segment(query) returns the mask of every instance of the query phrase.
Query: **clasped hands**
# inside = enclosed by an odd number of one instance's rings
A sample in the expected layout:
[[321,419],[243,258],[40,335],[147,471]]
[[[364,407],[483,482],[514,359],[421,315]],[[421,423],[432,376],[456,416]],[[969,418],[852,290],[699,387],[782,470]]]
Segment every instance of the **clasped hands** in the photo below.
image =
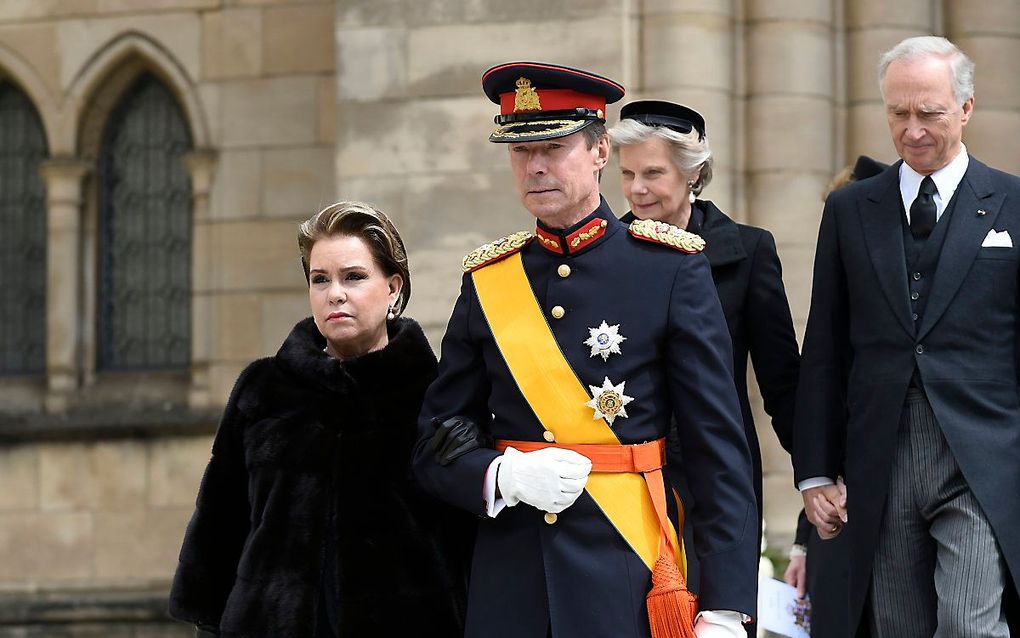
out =
[[835,485],[826,485],[807,489],[802,491],[804,506],[808,519],[816,528],[819,535],[823,540],[831,539],[838,535],[848,520],[847,513],[847,491],[843,479],[839,476]]

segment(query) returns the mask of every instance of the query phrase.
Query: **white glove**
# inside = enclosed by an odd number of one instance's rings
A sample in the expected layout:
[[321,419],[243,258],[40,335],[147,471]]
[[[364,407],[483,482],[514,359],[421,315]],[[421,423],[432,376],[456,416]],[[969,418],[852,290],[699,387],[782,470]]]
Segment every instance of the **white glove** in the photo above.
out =
[[592,466],[589,458],[571,450],[551,447],[525,453],[509,446],[503,454],[498,471],[497,482],[502,497],[508,506],[514,506],[521,501],[545,512],[559,513],[574,503],[584,489]]
[[724,610],[725,611],[704,611],[699,614],[694,629],[696,638],[746,638],[747,634],[742,622],[743,616],[740,612]]

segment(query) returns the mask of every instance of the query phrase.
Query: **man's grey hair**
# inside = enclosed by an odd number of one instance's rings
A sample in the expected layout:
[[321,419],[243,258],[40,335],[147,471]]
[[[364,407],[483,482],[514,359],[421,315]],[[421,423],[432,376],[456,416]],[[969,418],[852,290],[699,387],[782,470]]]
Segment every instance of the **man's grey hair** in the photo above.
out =
[[699,132],[695,130],[685,134],[663,126],[650,126],[632,119],[622,119],[609,130],[609,137],[616,148],[640,144],[653,137],[657,137],[667,142],[674,165],[685,175],[696,175],[691,191],[697,196],[707,187],[712,178],[713,157],[707,139],[699,140]]
[[880,59],[878,68],[880,90],[884,99],[884,81],[889,65],[896,61],[914,61],[930,57],[946,58],[950,68],[952,87],[958,106],[961,106],[974,95],[974,62],[954,44],[945,38],[936,36],[919,36],[905,39],[883,55]]

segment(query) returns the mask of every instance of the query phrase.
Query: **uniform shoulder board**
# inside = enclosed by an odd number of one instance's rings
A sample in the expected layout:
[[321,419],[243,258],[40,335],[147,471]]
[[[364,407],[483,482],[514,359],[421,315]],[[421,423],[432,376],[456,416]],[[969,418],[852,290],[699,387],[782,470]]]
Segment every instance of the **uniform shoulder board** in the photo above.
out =
[[639,239],[669,246],[684,253],[695,254],[701,252],[705,246],[705,241],[701,236],[664,222],[648,219],[633,221],[629,227],[630,234]]
[[472,272],[482,267],[500,260],[519,251],[535,238],[532,233],[527,231],[520,231],[506,236],[489,243],[484,244],[464,257],[462,264],[464,273]]

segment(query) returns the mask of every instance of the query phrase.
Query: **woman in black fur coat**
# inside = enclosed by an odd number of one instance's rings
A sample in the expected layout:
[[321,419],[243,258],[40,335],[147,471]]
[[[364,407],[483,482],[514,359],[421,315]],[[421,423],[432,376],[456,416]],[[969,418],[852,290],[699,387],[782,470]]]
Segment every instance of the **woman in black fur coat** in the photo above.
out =
[[229,637],[318,638],[407,635],[445,637],[462,636],[467,564],[473,538],[473,519],[423,495],[410,480],[409,465],[423,393],[436,374],[436,359],[420,327],[413,320],[399,317],[411,293],[406,254],[396,229],[383,214],[364,204],[341,202],[322,211],[300,226],[299,239],[313,316],[298,323],[275,356],[254,362],[239,377],[225,410],[184,542],[170,597],[170,614],[197,625],[201,632]]

